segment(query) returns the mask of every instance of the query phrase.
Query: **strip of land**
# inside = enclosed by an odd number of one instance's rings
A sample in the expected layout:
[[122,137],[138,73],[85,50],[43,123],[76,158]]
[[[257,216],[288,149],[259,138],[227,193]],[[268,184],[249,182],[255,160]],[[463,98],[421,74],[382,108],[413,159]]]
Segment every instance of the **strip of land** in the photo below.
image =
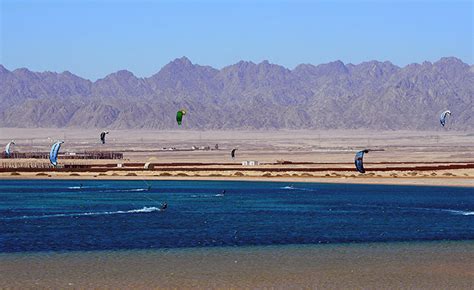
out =
[[391,177],[385,178],[376,177],[370,178],[332,177],[266,177],[262,177],[206,176],[184,176],[177,174],[177,176],[160,176],[138,175],[134,172],[129,172],[122,176],[118,175],[105,175],[70,173],[72,174],[49,174],[43,173],[39,176],[34,174],[26,174],[16,175],[0,174],[0,178],[5,179],[48,179],[83,180],[210,180],[233,181],[247,181],[284,182],[293,183],[304,182],[325,183],[360,184],[400,185],[440,186],[474,187],[474,178],[424,178],[420,177],[392,178]]
[[474,244],[471,240],[464,242],[423,242],[399,243],[286,246],[224,248],[202,248],[177,250],[139,250],[131,251],[18,254],[0,254],[0,262],[2,266],[0,288],[13,289],[46,288],[62,289],[71,287],[78,289],[98,288],[119,289],[184,288],[188,289],[245,288],[275,288],[385,289],[472,289],[474,278]]
[[[97,132],[91,130],[29,129],[4,129],[0,131],[0,143],[15,139],[14,155],[9,158],[0,159],[0,178],[7,179],[17,178],[104,179],[140,179],[255,180],[297,182],[317,182],[462,186],[474,186],[474,134],[447,131],[425,132],[398,131],[394,132],[342,131],[286,131],[264,132],[247,131],[232,132],[222,131],[210,132],[180,131],[147,131],[139,130],[111,131],[105,145],[100,143]],[[64,139],[58,166],[54,168],[50,165],[47,156],[51,140]],[[384,151],[369,152],[365,157],[366,174],[356,172],[353,162],[355,152],[366,148]],[[230,151],[237,147],[235,159],[231,158]]]

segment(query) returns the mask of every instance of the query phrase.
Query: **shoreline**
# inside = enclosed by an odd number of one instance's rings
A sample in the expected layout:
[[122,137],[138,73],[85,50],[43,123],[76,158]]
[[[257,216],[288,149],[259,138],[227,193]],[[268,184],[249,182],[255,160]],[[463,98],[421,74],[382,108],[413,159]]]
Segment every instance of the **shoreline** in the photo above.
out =
[[[295,182],[308,182],[356,184],[416,185],[439,186],[459,186],[474,187],[474,135],[467,132],[411,131],[316,130],[250,131],[237,134],[233,131],[167,131],[115,130],[109,137],[107,144],[98,145],[98,136],[94,130],[68,129],[20,130],[8,129],[4,136],[4,143],[14,138],[20,142],[13,148],[19,153],[49,152],[51,142],[41,137],[45,135],[62,137],[66,132],[68,138],[62,148],[58,168],[52,168],[45,156],[38,158],[10,158],[0,159],[0,179],[136,180],[191,180]],[[384,150],[371,153],[364,157],[365,174],[359,174],[354,165],[354,154],[363,148]],[[235,159],[231,158],[231,148],[237,148]],[[109,159],[112,153],[118,153],[122,158]],[[439,142],[444,138],[449,135],[449,142]],[[89,157],[79,157],[86,152],[91,153]],[[105,154],[109,157],[101,158]]]
[[161,176],[139,175],[134,176],[120,175],[122,176],[98,175],[93,174],[77,176],[64,175],[60,174],[48,176],[38,176],[31,173],[26,175],[0,175],[0,180],[26,180],[30,179],[35,180],[139,180],[137,181],[146,180],[171,180],[194,181],[242,181],[265,182],[280,182],[303,183],[319,183],[342,184],[388,185],[426,186],[472,187],[474,187],[474,178],[470,177],[451,177],[447,178],[437,177],[401,177],[397,178],[389,177],[272,177],[250,176],[245,177],[237,176],[222,176],[218,177],[212,176]]

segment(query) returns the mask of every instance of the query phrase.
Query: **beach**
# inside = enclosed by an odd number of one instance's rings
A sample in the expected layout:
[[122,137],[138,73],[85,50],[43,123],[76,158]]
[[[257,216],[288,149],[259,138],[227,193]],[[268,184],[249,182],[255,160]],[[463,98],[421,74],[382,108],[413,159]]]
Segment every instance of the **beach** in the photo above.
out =
[[[70,155],[94,150],[98,152],[120,152],[124,159],[111,160],[103,159],[65,159],[59,156],[59,168],[51,168],[47,159],[2,159],[0,166],[0,179],[129,179],[166,180],[170,179],[191,180],[254,180],[300,182],[359,183],[373,184],[465,186],[474,186],[474,135],[466,132],[446,131],[419,132],[413,131],[385,131],[377,132],[358,130],[309,131],[305,130],[255,131],[170,131],[124,130],[111,131],[105,144],[99,144],[97,132],[93,130],[71,129],[16,129],[2,128],[0,141],[5,143],[12,139],[16,140],[15,151],[48,152],[52,140],[65,140],[61,152]],[[364,162],[367,173],[361,174],[356,171],[353,162],[355,152],[366,148],[380,150],[366,154]],[[235,159],[230,158],[230,150],[237,148]],[[247,161],[257,161],[257,165],[242,165]]]
[[260,247],[218,248],[90,252],[15,254],[0,254],[0,261],[2,266],[0,288],[18,289],[33,288],[106,288],[123,289],[182,288],[260,288],[295,289],[299,288],[366,289],[471,289],[474,285],[474,242],[412,242],[408,243],[316,245],[297,245]]
[[[33,179],[42,180],[47,179],[70,180],[76,180],[79,182],[82,180],[142,180],[150,181],[155,180],[177,180],[190,181],[194,180],[211,181],[258,181],[267,182],[272,181],[277,182],[300,183],[312,182],[319,183],[352,184],[406,185],[435,186],[451,186],[474,187],[474,178],[424,178],[420,177],[410,178],[372,177],[374,178],[330,177],[261,177],[257,176],[253,177],[249,176],[245,177],[237,176],[181,176],[183,175],[169,176],[141,175],[134,172],[129,172],[122,175],[98,175],[93,173],[85,174],[79,176],[68,174],[50,174],[46,175],[28,174],[15,175],[7,174],[1,174],[0,178],[15,180],[28,180]],[[131,173],[135,175],[126,175]]]

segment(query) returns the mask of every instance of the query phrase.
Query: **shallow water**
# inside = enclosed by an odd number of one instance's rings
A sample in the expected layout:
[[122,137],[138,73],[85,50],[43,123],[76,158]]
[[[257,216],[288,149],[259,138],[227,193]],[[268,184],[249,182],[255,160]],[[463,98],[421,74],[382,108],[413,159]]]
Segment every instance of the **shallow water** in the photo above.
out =
[[[0,180],[0,252],[72,251],[150,249],[193,247],[239,246],[364,242],[455,240],[474,240],[474,196],[472,188],[407,186],[327,184],[304,183],[204,181],[129,181],[25,180]],[[160,211],[159,206],[165,200],[169,206],[166,211]]]
[[474,241],[454,242],[440,242],[417,242],[357,244],[303,245],[195,248],[148,250],[133,250],[54,253],[50,252],[32,253],[12,253],[0,254],[0,288],[15,289],[63,289],[67,288],[84,289],[154,289],[158,288],[175,289],[259,288],[296,289],[308,288],[339,289],[472,289],[474,278]]

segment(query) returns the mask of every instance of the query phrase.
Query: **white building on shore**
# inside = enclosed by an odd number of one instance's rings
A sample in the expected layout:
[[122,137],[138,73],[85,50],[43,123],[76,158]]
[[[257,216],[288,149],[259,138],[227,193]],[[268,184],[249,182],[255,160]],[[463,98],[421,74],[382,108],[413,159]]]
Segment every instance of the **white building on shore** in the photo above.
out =
[[259,162],[254,160],[245,160],[247,161],[242,161],[242,166],[255,166],[259,165]]

